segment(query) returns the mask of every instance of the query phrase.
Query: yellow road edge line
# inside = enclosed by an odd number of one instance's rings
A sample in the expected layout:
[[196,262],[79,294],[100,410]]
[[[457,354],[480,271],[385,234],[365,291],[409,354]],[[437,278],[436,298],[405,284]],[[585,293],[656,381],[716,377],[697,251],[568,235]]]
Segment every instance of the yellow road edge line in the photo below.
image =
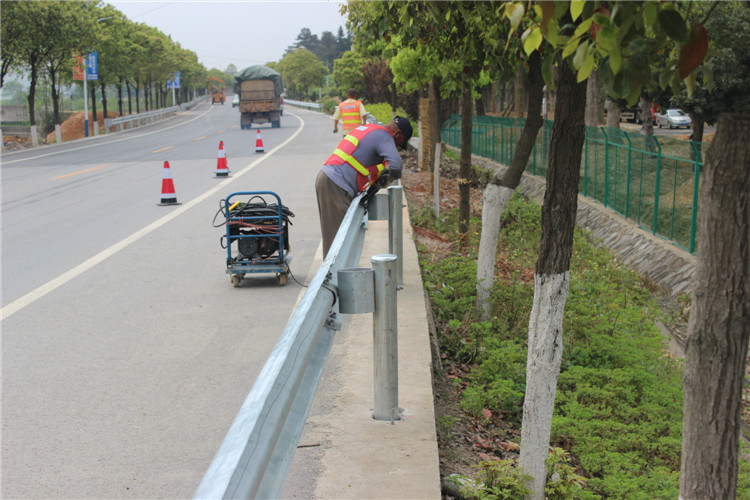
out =
[[157,153],[168,150],[173,148],[175,146],[170,146],[163,148],[152,151],[152,153]]
[[57,180],[62,179],[68,177],[77,175],[93,171],[107,167],[108,165],[105,164],[100,166],[87,169],[67,174],[61,176],[55,177],[51,180]]

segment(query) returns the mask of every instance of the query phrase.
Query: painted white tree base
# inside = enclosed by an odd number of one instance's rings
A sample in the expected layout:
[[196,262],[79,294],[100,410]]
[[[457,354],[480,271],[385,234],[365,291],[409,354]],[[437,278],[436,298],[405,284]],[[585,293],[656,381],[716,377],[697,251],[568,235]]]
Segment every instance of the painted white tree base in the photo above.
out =
[[545,462],[548,452],[557,381],[560,368],[563,349],[563,313],[569,289],[569,271],[553,275],[535,275],[535,291],[529,325],[526,390],[523,411],[519,464],[525,474],[534,478],[526,485],[535,493],[527,498],[543,500],[546,481],[546,467]]
[[477,265],[477,290],[476,305],[480,313],[480,320],[489,320],[490,302],[490,295],[493,286],[497,245],[501,216],[507,203],[515,190],[489,183],[484,192],[482,212],[482,226]]

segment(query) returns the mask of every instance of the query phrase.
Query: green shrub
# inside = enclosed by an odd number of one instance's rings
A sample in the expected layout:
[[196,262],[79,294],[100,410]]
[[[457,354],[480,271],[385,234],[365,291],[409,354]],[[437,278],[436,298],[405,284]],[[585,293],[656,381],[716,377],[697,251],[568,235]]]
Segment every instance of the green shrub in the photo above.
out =
[[[662,316],[660,308],[637,274],[614,262],[609,251],[589,241],[584,231],[576,231],[570,270],[570,292],[567,299],[563,325],[564,349],[552,428],[552,443],[565,448],[579,473],[588,479],[585,488],[576,492],[564,488],[549,498],[674,498],[678,497],[682,422],[682,363],[663,353],[664,339],[654,322]],[[502,415],[510,422],[520,423],[525,386],[526,352],[529,316],[534,296],[534,284],[520,278],[522,272],[534,267],[540,234],[539,207],[514,194],[505,211],[498,243],[509,272],[494,282],[491,298],[492,320],[479,323],[474,309],[477,264],[473,255],[449,257],[424,266],[424,278],[438,325],[442,352],[452,360],[472,368],[463,381],[462,409],[475,418],[481,418],[483,408]],[[452,237],[453,213],[447,213],[441,222],[425,214],[422,221]],[[750,492],[750,466],[742,462],[737,494]],[[485,489],[483,498],[502,498],[497,494]]]
[[323,107],[324,112],[328,114],[333,114],[336,108],[338,100],[330,97],[323,97],[320,101]]

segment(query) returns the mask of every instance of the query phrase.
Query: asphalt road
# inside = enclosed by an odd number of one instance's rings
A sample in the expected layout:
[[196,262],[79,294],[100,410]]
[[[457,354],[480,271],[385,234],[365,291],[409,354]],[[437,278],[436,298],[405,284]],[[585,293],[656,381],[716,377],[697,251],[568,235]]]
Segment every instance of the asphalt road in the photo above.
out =
[[[308,111],[286,109],[280,130],[267,124],[241,131],[236,107],[203,105],[170,120],[120,133],[2,156],[2,498],[180,498],[191,497],[285,325],[303,288],[292,280],[280,288],[273,273],[250,276],[236,289],[224,272],[226,253],[219,243],[225,229],[211,226],[221,199],[237,191],[274,191],[295,214],[290,231],[292,273],[303,284],[313,276],[320,238],[313,184],[316,174],[339,137],[332,134],[328,117]],[[159,206],[164,160],[170,163],[178,205]],[[219,141],[223,141],[232,178],[214,178]],[[255,153],[256,130],[260,129],[265,153]]]

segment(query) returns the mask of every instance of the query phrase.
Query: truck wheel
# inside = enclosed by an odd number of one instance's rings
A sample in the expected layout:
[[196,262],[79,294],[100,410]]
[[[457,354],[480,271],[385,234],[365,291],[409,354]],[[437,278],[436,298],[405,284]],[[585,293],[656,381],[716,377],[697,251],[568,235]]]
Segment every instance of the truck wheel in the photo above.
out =
[[277,120],[272,122],[272,128],[280,128],[280,120]]

